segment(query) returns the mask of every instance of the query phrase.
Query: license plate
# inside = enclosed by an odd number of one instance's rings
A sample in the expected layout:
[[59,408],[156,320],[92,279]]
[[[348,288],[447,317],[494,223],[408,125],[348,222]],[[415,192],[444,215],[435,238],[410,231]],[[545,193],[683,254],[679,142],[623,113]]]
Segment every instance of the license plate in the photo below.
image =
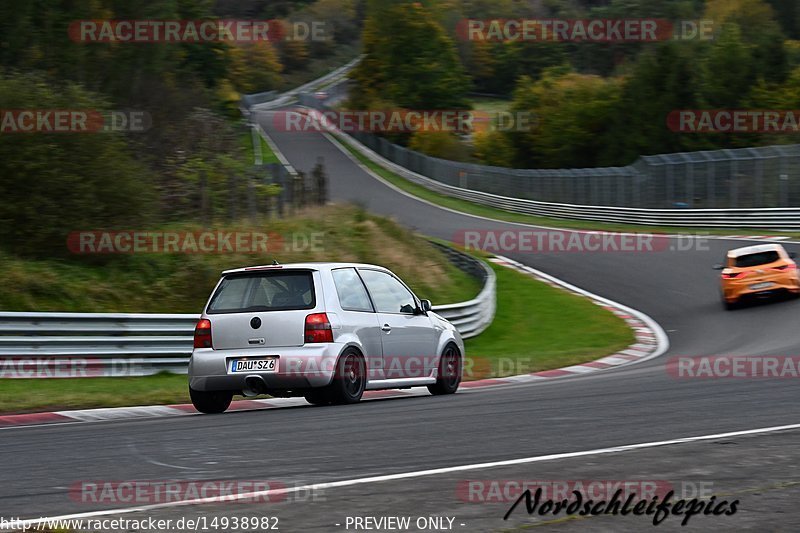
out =
[[229,361],[229,373],[254,372],[278,372],[278,358],[274,357],[266,357],[264,358],[234,359]]
[[771,282],[761,282],[763,283],[758,283],[750,285],[749,288],[752,290],[757,290],[766,288],[771,286],[774,284]]

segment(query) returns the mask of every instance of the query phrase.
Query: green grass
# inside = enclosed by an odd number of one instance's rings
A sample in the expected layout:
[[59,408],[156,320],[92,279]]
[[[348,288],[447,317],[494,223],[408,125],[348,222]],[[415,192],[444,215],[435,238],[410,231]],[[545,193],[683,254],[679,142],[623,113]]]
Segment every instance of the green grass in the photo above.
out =
[[[492,265],[497,277],[497,313],[491,326],[478,337],[466,341],[468,360],[465,379],[470,380],[557,368],[596,359],[624,348],[633,342],[633,334],[623,321],[604,309],[583,298],[549,286],[508,268]],[[0,392],[0,413],[15,413],[62,409],[188,403],[187,376],[160,374],[155,376],[132,378],[15,379],[4,380]]]
[[506,112],[511,108],[512,101],[508,99],[504,99],[480,96],[474,96],[469,98],[469,101],[474,111],[483,111],[491,113]]
[[[279,163],[279,161],[276,155],[272,149],[260,135],[257,135],[260,148],[262,160],[262,164]],[[252,132],[248,131],[241,134],[241,141],[247,152],[248,156],[248,161],[256,162],[255,153],[255,147],[253,141],[253,137]]]
[[594,360],[622,350],[634,342],[635,337],[624,321],[587,299],[534,280],[529,276],[508,268],[491,264],[497,276],[497,310],[495,319],[488,329],[477,337],[465,341],[467,354],[475,363],[477,378],[482,378],[486,367],[491,368],[491,376],[504,376],[557,368]]
[[[769,234],[771,230],[739,228],[720,229],[716,228],[695,228],[663,226],[651,226],[564,219],[529,215],[511,212],[443,195],[412,182],[377,164],[356,151],[341,135],[336,135],[341,144],[364,165],[382,178],[399,188],[413,195],[444,207],[479,216],[505,221],[562,229],[572,229],[614,232],[647,233],[677,233],[697,235],[731,235],[746,230],[758,235]],[[799,232],[778,232],[779,235],[795,238],[800,236]]]
[[261,144],[262,160],[262,164],[279,163],[279,159],[275,153],[272,149],[259,134],[259,139]]
[[188,381],[187,375],[161,374],[145,377],[126,377],[59,379],[4,379],[0,388],[0,413],[14,413],[106,407],[116,407],[142,405],[190,403],[187,386]]
[[[266,253],[121,254],[101,256],[74,255],[56,259],[37,259],[17,257],[0,250],[0,287],[0,311],[132,312],[199,313],[222,270],[250,265],[270,263],[274,257],[282,263],[309,261],[349,261],[381,264],[393,270],[410,284],[417,294],[438,304],[458,302],[473,298],[480,289],[480,283],[454,266],[443,254],[426,240],[388,219],[370,214],[355,206],[332,205],[322,208],[317,207],[291,217],[254,224],[227,224],[209,228],[215,231],[255,231],[282,236],[285,247]],[[199,225],[176,224],[147,229],[154,231],[204,231]],[[319,245],[315,250],[307,243],[314,234],[318,236]]]

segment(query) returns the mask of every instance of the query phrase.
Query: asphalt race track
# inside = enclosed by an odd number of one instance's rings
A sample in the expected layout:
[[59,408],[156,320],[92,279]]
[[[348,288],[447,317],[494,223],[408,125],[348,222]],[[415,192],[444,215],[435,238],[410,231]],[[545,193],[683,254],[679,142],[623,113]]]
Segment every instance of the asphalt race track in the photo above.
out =
[[[507,254],[512,258],[595,293],[644,312],[658,322],[669,335],[670,349],[665,355],[646,363],[586,376],[480,391],[465,391],[454,396],[387,399],[346,407],[288,409],[147,420],[72,424],[0,430],[4,462],[0,474],[0,515],[33,518],[125,508],[134,504],[77,502],[68,495],[70,486],[84,480],[274,480],[292,486],[379,476],[373,481],[288,495],[287,501],[272,503],[219,503],[141,510],[124,517],[277,516],[282,531],[346,531],[349,516],[453,517],[452,531],[500,531],[535,526],[546,531],[642,531],[654,527],[650,516],[607,516],[570,519],[526,515],[522,504],[506,522],[502,519],[511,504],[466,502],[458,489],[468,480],[656,480],[674,487],[704,487],[723,500],[740,500],[735,516],[696,516],[683,528],[678,517],[668,517],[658,531],[728,530],[791,531],[800,526],[800,445],[796,429],[650,446],[641,449],[552,458],[523,463],[380,480],[380,476],[629,445],[787,425],[800,424],[799,392],[797,379],[674,379],[664,366],[675,355],[800,355],[800,301],[782,301],[725,312],[719,302],[716,273],[711,268],[729,248],[746,245],[740,241],[701,239],[687,251]],[[309,172],[321,155],[331,180],[331,199],[359,203],[372,212],[388,215],[424,234],[449,239],[464,229],[497,230],[521,226],[457,214],[404,195],[367,174],[320,133],[276,133],[268,112],[259,121],[295,168]]]

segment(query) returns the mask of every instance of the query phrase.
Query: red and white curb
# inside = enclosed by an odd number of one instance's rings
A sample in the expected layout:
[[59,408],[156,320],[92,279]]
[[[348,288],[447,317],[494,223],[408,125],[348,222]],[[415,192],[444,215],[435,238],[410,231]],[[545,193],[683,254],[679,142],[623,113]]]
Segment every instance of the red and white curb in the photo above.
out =
[[[547,274],[502,256],[497,256],[488,260],[529,275],[551,286],[560,288],[587,298],[591,301],[623,319],[635,333],[635,342],[624,350],[598,360],[568,367],[514,376],[463,382],[460,388],[470,390],[551,379],[586,374],[643,361],[661,355],[668,347],[668,341],[665,333],[657,323],[642,313],[574,286]],[[0,416],[0,428],[61,423],[89,422],[156,418],[198,414],[191,404],[165,405],[74,410]],[[304,406],[311,407],[304,398],[278,398],[274,399],[241,400],[232,402],[228,412],[260,410]],[[429,394],[427,389],[421,387],[407,390],[366,391],[363,400],[374,400],[386,398],[424,396]]]
[[722,236],[718,239],[743,240],[748,240],[771,241],[782,241],[791,239],[789,236],[760,236],[738,235],[732,235],[728,236]]
[[[496,256],[488,261],[508,267],[533,277],[539,281],[554,287],[563,289],[588,299],[593,303],[602,307],[622,319],[634,332],[635,342],[620,352],[589,362],[562,368],[509,377],[492,379],[495,385],[510,383],[529,382],[569,376],[582,375],[651,359],[665,353],[669,345],[666,334],[656,322],[645,314],[579,288],[538,270],[502,256]],[[469,388],[470,382],[461,384]]]

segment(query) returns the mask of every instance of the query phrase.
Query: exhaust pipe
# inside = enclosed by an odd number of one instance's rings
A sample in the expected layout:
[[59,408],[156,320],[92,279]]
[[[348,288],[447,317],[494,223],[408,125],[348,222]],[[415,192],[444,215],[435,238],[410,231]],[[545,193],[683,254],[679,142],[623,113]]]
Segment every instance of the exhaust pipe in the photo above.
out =
[[245,396],[256,396],[262,394],[266,394],[268,389],[266,383],[261,376],[257,375],[250,375],[245,378],[246,389],[242,391]]

